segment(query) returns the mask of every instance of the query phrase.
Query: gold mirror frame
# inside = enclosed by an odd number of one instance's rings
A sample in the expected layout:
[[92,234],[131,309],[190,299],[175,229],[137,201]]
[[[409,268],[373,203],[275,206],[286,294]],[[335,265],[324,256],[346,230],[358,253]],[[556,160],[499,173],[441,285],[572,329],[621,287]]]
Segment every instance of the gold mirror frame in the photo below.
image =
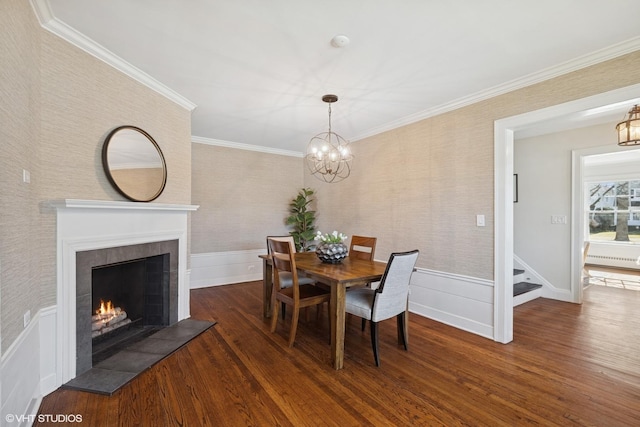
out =
[[125,125],[116,128],[109,133],[103,145],[102,156],[103,167],[109,181],[118,192],[129,200],[140,202],[149,202],[155,200],[163,191],[166,185],[167,171],[165,160],[162,151],[154,139],[145,131],[135,126]]

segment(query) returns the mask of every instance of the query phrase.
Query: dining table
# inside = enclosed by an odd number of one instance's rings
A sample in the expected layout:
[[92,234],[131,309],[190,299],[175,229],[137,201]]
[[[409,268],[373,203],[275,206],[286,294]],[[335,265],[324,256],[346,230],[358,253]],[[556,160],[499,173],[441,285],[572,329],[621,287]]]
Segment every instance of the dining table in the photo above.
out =
[[[345,309],[346,292],[349,287],[366,285],[367,283],[380,281],[386,269],[386,263],[378,261],[367,261],[347,256],[339,264],[323,263],[314,252],[300,252],[294,254],[297,271],[301,274],[330,287],[331,363],[336,370],[342,369],[344,365]],[[273,269],[270,255],[259,255],[263,262],[263,314],[266,318],[274,315],[272,304],[273,278]]]

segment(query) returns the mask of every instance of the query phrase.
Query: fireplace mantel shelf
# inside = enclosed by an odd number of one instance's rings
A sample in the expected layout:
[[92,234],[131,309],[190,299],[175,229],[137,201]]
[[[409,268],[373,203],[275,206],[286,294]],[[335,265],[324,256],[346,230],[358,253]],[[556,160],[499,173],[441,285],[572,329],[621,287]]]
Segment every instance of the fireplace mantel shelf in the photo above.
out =
[[131,210],[147,210],[151,211],[155,210],[170,211],[194,211],[198,209],[200,205],[168,204],[119,201],[87,200],[74,199],[53,200],[49,203],[57,209],[108,209]]

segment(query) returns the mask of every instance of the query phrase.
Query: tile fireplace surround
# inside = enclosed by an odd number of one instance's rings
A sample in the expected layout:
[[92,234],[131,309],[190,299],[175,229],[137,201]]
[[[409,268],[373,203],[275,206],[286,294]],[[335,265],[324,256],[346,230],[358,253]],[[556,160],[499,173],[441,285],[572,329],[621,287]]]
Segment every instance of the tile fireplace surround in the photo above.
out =
[[198,206],[169,204],[82,200],[67,199],[50,203],[57,209],[57,282],[56,355],[56,382],[58,387],[76,377],[76,265],[77,253],[96,250],[171,241],[177,241],[177,316],[171,322],[189,318],[189,290],[187,273],[188,213],[196,210]]

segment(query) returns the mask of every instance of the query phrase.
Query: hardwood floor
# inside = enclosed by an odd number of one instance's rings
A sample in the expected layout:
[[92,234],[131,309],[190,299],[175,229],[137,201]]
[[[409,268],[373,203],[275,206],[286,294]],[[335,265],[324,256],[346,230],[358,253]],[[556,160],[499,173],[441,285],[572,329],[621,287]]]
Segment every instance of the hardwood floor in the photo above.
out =
[[397,345],[395,319],[381,323],[379,332],[381,367],[375,368],[368,331],[362,334],[359,319],[351,318],[347,324],[344,370],[336,371],[330,367],[329,329],[326,312],[317,324],[315,313],[300,323],[294,347],[287,348],[288,317],[285,324],[279,321],[276,333],[270,334],[268,321],[262,318],[261,284],[257,282],[193,290],[191,294],[192,318],[218,320],[218,324],[133,381],[111,397],[68,390],[57,390],[43,399],[39,414],[80,414],[85,426],[176,426],[307,426],[330,425],[340,426],[469,425],[477,426],[558,425],[632,426],[640,424],[640,292],[596,286],[587,289],[583,306],[538,298],[514,309],[515,340],[506,346],[416,315],[410,316],[410,345],[407,353]]

